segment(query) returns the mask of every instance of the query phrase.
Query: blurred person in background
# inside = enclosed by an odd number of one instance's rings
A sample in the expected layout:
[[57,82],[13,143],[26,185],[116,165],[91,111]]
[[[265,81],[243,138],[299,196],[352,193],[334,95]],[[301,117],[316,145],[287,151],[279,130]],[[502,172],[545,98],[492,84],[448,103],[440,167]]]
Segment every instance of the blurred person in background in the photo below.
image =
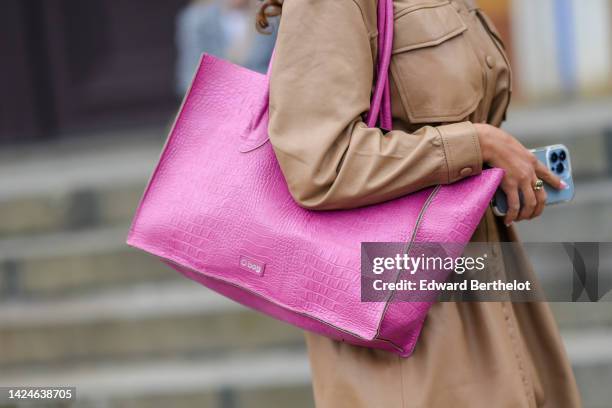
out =
[[277,32],[272,28],[269,35],[257,35],[252,19],[254,8],[257,4],[254,0],[214,0],[210,1],[194,0],[178,14],[176,40],[178,52],[177,69],[177,91],[181,96],[187,91],[202,53],[206,53],[229,60],[237,64],[262,73],[266,71],[273,48]]
[[[377,50],[377,0],[265,0],[258,14],[259,29],[267,28],[267,15],[278,15],[282,10],[274,61],[271,68],[269,137],[292,195],[302,207],[314,210],[346,209],[383,202],[434,185],[452,183],[481,172],[484,164],[506,170],[501,186],[508,197],[510,210],[505,218],[495,217],[489,207],[473,236],[472,242],[488,242],[495,247],[487,262],[492,271],[521,270],[530,280],[536,278],[525,254],[506,254],[499,242],[518,242],[514,222],[536,218],[542,213],[546,199],[541,180],[558,189],[567,187],[512,135],[500,129],[510,101],[511,72],[507,54],[493,24],[473,0],[430,1],[394,0],[394,37],[390,76],[393,122],[392,132],[366,126],[362,115],[369,110]],[[432,305],[413,354],[408,359],[383,351],[355,346],[306,331],[316,405],[320,408],[513,407],[575,408],[581,406],[577,385],[551,311],[547,303],[478,302],[445,302]],[[524,196],[522,207],[519,203],[519,194]]]

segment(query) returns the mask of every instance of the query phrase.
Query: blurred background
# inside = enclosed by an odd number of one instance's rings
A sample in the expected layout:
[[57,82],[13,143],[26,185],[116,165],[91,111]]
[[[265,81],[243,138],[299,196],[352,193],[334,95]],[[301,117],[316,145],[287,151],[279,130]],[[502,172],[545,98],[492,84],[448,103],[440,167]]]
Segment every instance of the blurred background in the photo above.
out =
[[[221,408],[312,407],[308,365],[300,331],[244,309],[186,280],[151,257],[124,245],[128,224],[158,156],[168,128],[202,50],[264,72],[275,36],[255,35],[252,0],[203,1],[169,0],[3,0],[0,4],[0,84],[4,96],[0,101],[0,385],[76,385],[79,407],[204,407]],[[612,0],[479,0],[500,31],[514,65],[513,103],[505,128],[532,147],[564,142],[572,153],[577,196],[573,203],[548,209],[540,220],[519,226],[524,241],[612,241]],[[612,407],[612,304],[552,304],[580,385],[586,407]]]

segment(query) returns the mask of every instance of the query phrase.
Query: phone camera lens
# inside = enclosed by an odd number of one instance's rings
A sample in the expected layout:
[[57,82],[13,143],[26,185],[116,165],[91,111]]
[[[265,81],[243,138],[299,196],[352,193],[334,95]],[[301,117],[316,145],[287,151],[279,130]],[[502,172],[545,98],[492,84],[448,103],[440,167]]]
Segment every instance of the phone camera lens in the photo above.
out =
[[558,158],[558,156],[556,152],[553,152],[550,157],[551,162],[553,163],[557,162]]
[[563,172],[565,168],[563,164],[562,163],[558,163],[556,167],[556,172],[560,174],[563,173]]
[[566,157],[566,152],[562,150],[559,154],[559,158],[562,162],[563,161],[565,160],[567,156]]

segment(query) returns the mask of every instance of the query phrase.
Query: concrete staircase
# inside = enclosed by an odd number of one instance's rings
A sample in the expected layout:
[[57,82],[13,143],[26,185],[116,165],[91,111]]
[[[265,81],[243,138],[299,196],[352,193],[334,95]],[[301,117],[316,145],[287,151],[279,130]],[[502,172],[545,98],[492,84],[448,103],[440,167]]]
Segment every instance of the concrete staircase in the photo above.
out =
[[299,330],[243,308],[183,278],[153,257],[127,247],[124,243],[130,219],[163,143],[162,131],[157,130],[156,137],[99,138],[85,142],[63,141],[39,147],[16,148],[0,155],[0,385],[73,385],[77,387],[78,407],[206,407],[217,408],[308,407],[313,406],[307,360],[302,334]]
[[570,102],[533,109],[529,107],[519,107],[508,112],[508,123],[504,126],[506,130],[520,138],[525,145],[532,148],[554,144],[566,144],[571,154],[576,196],[572,203],[549,207],[541,218],[518,225],[524,241],[612,241],[612,113],[612,99],[603,100]]
[[[576,196],[572,203],[547,208],[539,219],[517,225],[524,242],[603,241],[612,241],[612,114],[612,99],[588,101],[571,101],[537,108],[519,107],[510,111],[505,129],[520,138],[526,146],[533,148],[553,144],[565,144],[571,152],[573,172],[575,179]],[[582,395],[585,408],[606,408],[612,405],[612,305],[609,301],[600,303],[550,303],[551,308],[557,319]],[[601,272],[612,275],[612,269]]]
[[[150,256],[131,249],[124,244],[128,224],[164,141],[163,130],[155,129],[145,135],[108,135],[85,141],[64,140],[35,147],[11,148],[0,153],[0,385],[77,385],[78,407],[209,407],[214,408],[313,407],[307,361],[301,331],[245,309],[185,279]],[[612,185],[602,130],[580,128],[578,133],[566,132],[561,141],[546,133],[559,131],[529,124],[531,111],[511,113],[509,127],[524,135],[531,146],[565,142],[572,150],[578,193],[575,203],[547,210],[542,220],[519,226],[524,240],[612,240]],[[588,408],[609,407],[612,393],[612,304],[558,304],[551,305],[558,319]]]

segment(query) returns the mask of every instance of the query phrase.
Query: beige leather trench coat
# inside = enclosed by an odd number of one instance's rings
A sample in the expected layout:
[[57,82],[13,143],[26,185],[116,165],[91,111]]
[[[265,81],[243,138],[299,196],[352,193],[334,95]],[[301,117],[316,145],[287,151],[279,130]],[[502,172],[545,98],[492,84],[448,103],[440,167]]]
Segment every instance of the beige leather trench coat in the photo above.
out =
[[[431,185],[450,183],[481,172],[483,164],[474,122],[485,122],[498,126],[502,123],[511,96],[512,78],[504,46],[492,23],[471,0],[394,0],[395,30],[391,68],[391,88],[394,131],[386,133],[366,126],[362,118],[369,108],[377,49],[376,0],[285,0],[271,77],[269,136],[292,195],[302,206],[313,209],[349,208],[385,201]],[[486,303],[438,303],[431,309],[413,356],[403,359],[388,353],[341,343],[306,332],[316,404],[318,408],[367,407],[403,408],[460,407],[580,407],[579,393],[551,312],[545,303],[490,302]],[[493,242],[518,240],[513,228],[508,228],[488,210],[471,240]],[[500,256],[493,262],[498,268],[519,267],[531,272],[526,258],[516,259],[517,265],[505,265]]]

